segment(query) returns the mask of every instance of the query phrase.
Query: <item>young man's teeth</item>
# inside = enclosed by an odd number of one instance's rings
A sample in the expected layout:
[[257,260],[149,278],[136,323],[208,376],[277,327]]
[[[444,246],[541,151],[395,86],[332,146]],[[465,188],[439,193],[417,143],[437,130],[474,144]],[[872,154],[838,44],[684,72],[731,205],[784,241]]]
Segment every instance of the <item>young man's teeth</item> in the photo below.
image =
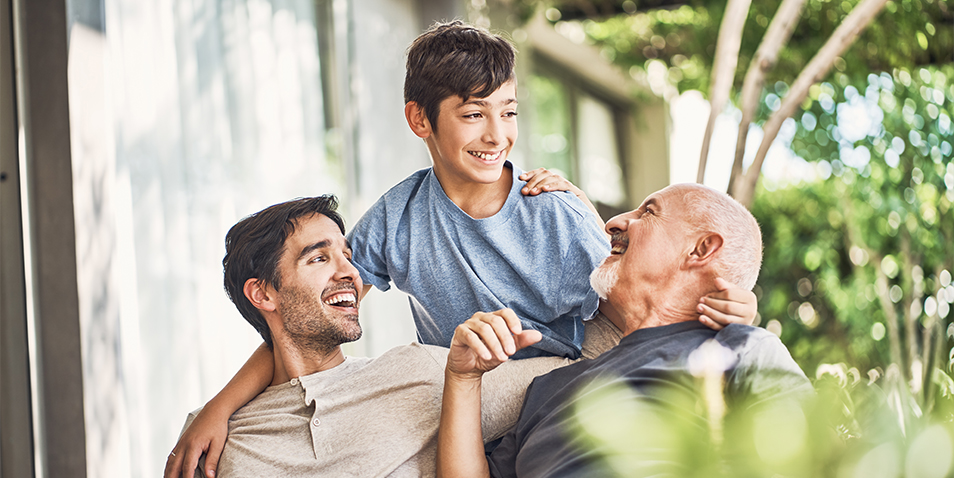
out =
[[481,159],[486,160],[494,160],[498,158],[501,153],[501,152],[494,153],[492,154],[488,154],[480,152],[474,151],[472,151],[469,153]]
[[342,295],[337,295],[325,301],[326,304],[331,305],[335,305],[345,303],[344,305],[352,306],[356,303],[356,299],[355,295],[351,294],[340,294]]

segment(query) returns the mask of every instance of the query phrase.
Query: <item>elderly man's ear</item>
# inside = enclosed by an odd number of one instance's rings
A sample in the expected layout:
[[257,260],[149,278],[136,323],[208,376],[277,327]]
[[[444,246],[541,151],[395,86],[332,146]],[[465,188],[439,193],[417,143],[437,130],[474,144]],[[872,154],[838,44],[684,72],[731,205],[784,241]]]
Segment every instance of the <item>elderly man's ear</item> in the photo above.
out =
[[713,259],[722,246],[724,241],[722,236],[716,233],[708,233],[697,240],[692,250],[689,254],[687,263],[691,266],[696,266],[701,267],[709,264]]
[[252,305],[261,310],[266,311],[275,311],[276,307],[271,289],[262,281],[256,278],[251,278],[246,281],[243,288],[243,292]]

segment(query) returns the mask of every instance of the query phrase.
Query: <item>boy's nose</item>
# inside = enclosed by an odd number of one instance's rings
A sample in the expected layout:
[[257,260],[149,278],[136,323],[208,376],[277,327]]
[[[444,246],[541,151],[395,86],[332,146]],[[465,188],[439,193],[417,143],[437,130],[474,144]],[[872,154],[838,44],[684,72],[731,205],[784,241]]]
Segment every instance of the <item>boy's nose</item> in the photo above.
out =
[[492,120],[488,121],[482,140],[486,143],[497,145],[502,144],[504,136],[502,124],[499,120]]

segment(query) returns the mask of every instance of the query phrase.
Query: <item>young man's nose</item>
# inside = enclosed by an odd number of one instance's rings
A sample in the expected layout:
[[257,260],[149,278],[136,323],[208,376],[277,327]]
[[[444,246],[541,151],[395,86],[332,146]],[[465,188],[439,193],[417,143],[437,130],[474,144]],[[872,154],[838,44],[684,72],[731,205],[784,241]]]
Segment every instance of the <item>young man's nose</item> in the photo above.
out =
[[356,278],[360,277],[359,273],[350,260],[346,257],[342,255],[337,259],[336,274],[336,278],[341,279],[349,278],[353,280]]

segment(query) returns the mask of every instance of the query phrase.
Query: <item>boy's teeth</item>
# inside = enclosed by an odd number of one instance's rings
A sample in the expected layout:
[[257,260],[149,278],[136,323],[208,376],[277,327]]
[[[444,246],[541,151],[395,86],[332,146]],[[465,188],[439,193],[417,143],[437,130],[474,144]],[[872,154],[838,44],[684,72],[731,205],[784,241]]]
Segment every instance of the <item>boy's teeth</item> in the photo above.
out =
[[492,160],[497,159],[501,153],[502,152],[498,152],[493,154],[488,154],[480,152],[474,151],[469,152],[473,155],[478,157],[484,160]]

